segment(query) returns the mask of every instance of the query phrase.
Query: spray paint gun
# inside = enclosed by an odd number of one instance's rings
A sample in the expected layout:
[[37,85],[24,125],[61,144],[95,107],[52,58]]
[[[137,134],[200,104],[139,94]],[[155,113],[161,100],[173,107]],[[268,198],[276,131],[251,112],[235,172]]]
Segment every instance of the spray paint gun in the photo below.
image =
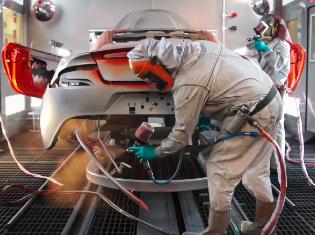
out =
[[254,28],[255,33],[252,37],[248,38],[247,39],[248,42],[251,42],[246,46],[250,49],[253,49],[253,45],[252,41],[259,42],[257,41],[261,41],[262,44],[265,41],[270,41],[271,39],[271,37],[266,35],[266,33],[270,27],[269,26],[266,22],[262,21],[260,21],[258,25]]
[[258,34],[255,34],[251,37],[247,38],[247,41],[250,42],[260,40],[262,40],[262,35]]
[[[148,145],[150,137],[151,137],[154,131],[154,127],[149,124],[150,123],[143,122],[138,128],[135,133],[135,138],[136,140],[134,146],[147,145]],[[149,161],[140,161],[144,168],[147,172],[153,183],[160,185],[165,185],[171,183],[176,177],[180,169],[182,163],[183,155],[182,151],[181,150],[180,156],[177,167],[172,176],[169,178],[165,180],[161,180],[155,179],[153,172],[150,165]]]
[[[154,132],[154,127],[148,123],[146,122],[142,122],[135,132],[135,142],[134,146],[147,145],[148,145],[149,141],[149,140]],[[140,159],[140,162],[149,175],[151,179],[154,179],[154,175],[150,165],[149,161],[141,161]]]

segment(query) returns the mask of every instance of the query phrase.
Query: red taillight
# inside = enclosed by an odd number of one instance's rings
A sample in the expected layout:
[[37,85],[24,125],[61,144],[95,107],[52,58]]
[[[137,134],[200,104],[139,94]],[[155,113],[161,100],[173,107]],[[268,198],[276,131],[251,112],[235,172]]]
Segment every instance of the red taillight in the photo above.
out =
[[100,61],[105,61],[108,63],[128,63],[128,59],[127,54],[132,48],[125,48],[123,49],[115,49],[104,51],[99,51],[91,52],[92,57],[97,61],[102,60]]
[[18,93],[28,96],[31,96],[41,98],[45,91],[46,87],[40,87],[35,85],[33,79],[32,73],[30,65],[31,65],[31,54],[30,49],[14,43],[9,43],[3,48],[2,53],[2,60],[5,71],[10,84],[13,90],[14,90]]

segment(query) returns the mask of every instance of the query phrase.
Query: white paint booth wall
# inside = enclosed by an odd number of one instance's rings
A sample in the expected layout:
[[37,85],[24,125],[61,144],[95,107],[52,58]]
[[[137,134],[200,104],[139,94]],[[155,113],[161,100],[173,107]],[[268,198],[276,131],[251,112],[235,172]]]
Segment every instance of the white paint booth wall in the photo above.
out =
[[220,28],[221,12],[221,0],[158,0],[156,1],[148,0],[82,0],[54,0],[56,7],[56,16],[49,22],[39,22],[30,14],[28,20],[28,45],[32,44],[33,48],[45,51],[50,53],[50,48],[49,41],[53,39],[64,44],[64,47],[73,51],[73,53],[87,51],[89,47],[89,38],[88,29],[95,29],[113,28],[119,21],[124,16],[133,11],[155,8],[169,10],[174,12],[189,22],[193,29],[209,29]]
[[[219,31],[219,37],[222,41],[222,0],[125,0],[54,0],[56,7],[56,16],[49,22],[38,22],[30,13],[28,23],[28,45],[32,42],[33,48],[45,51],[50,52],[50,48],[49,41],[53,39],[64,44],[64,47],[71,50],[75,53],[80,52],[87,51],[89,47],[88,34],[89,29],[97,29],[112,28],[126,15],[131,12],[146,9],[162,9],[175,12],[180,17],[186,19],[193,29],[215,29]],[[259,20],[260,16],[255,15],[250,8],[250,0],[226,0],[226,15],[236,11],[239,15],[235,18],[226,17],[225,20],[226,27],[237,26],[237,31],[225,30],[226,46],[232,49],[238,49],[247,43],[246,39],[254,33],[253,28]],[[273,1],[271,0],[269,4],[273,5]],[[29,0],[30,2],[35,0]]]

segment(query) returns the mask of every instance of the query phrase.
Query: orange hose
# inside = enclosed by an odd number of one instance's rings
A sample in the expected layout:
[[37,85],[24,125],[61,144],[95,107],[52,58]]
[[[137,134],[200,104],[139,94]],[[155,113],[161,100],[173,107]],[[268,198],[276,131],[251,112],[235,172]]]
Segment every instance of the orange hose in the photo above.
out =
[[258,128],[262,137],[266,138],[274,147],[276,150],[278,159],[278,163],[280,167],[280,172],[278,172],[278,175],[280,175],[280,190],[276,207],[271,217],[263,229],[262,232],[263,235],[270,235],[273,231],[274,230],[279,219],[284,206],[286,194],[287,184],[287,179],[286,168],[284,160],[281,153],[280,148],[274,139],[265,131],[258,125],[253,125]]

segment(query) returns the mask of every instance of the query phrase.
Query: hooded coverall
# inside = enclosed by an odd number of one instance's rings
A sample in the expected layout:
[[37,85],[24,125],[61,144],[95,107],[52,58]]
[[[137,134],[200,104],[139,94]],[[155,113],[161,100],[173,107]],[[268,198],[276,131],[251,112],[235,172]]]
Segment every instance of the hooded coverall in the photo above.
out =
[[[282,97],[285,95],[285,86],[290,70],[290,44],[286,41],[279,38],[275,38],[267,44],[270,49],[270,51],[263,53],[259,62],[261,67],[271,78],[275,85],[281,93]],[[281,150],[282,156],[285,156],[285,139],[284,118],[284,113],[280,121],[277,136],[277,142]],[[276,170],[277,166],[277,162],[274,156],[271,159],[271,168]]]
[[[187,145],[192,143],[191,137],[197,125],[200,113],[223,122],[223,128],[234,117],[230,114],[241,105],[247,105],[250,109],[265,97],[273,85],[270,77],[250,61],[227,49],[220,45],[208,41],[170,40],[163,38],[160,40],[146,39],[129,52],[128,56],[130,60],[144,60],[156,56],[171,74],[174,79],[173,96],[175,108],[175,117],[176,121],[172,131],[156,150],[159,156],[163,157],[179,151]],[[229,223],[231,201],[235,187],[241,180],[246,188],[258,199],[265,202],[273,202],[269,173],[269,168],[272,146],[263,138],[244,137],[230,139],[217,143],[214,148],[206,163],[210,202],[209,227],[202,234],[223,234]],[[262,127],[274,137],[276,136],[277,125],[282,113],[282,101],[278,92],[275,98],[259,112],[253,116]],[[253,127],[246,123],[240,131],[258,131]]]

